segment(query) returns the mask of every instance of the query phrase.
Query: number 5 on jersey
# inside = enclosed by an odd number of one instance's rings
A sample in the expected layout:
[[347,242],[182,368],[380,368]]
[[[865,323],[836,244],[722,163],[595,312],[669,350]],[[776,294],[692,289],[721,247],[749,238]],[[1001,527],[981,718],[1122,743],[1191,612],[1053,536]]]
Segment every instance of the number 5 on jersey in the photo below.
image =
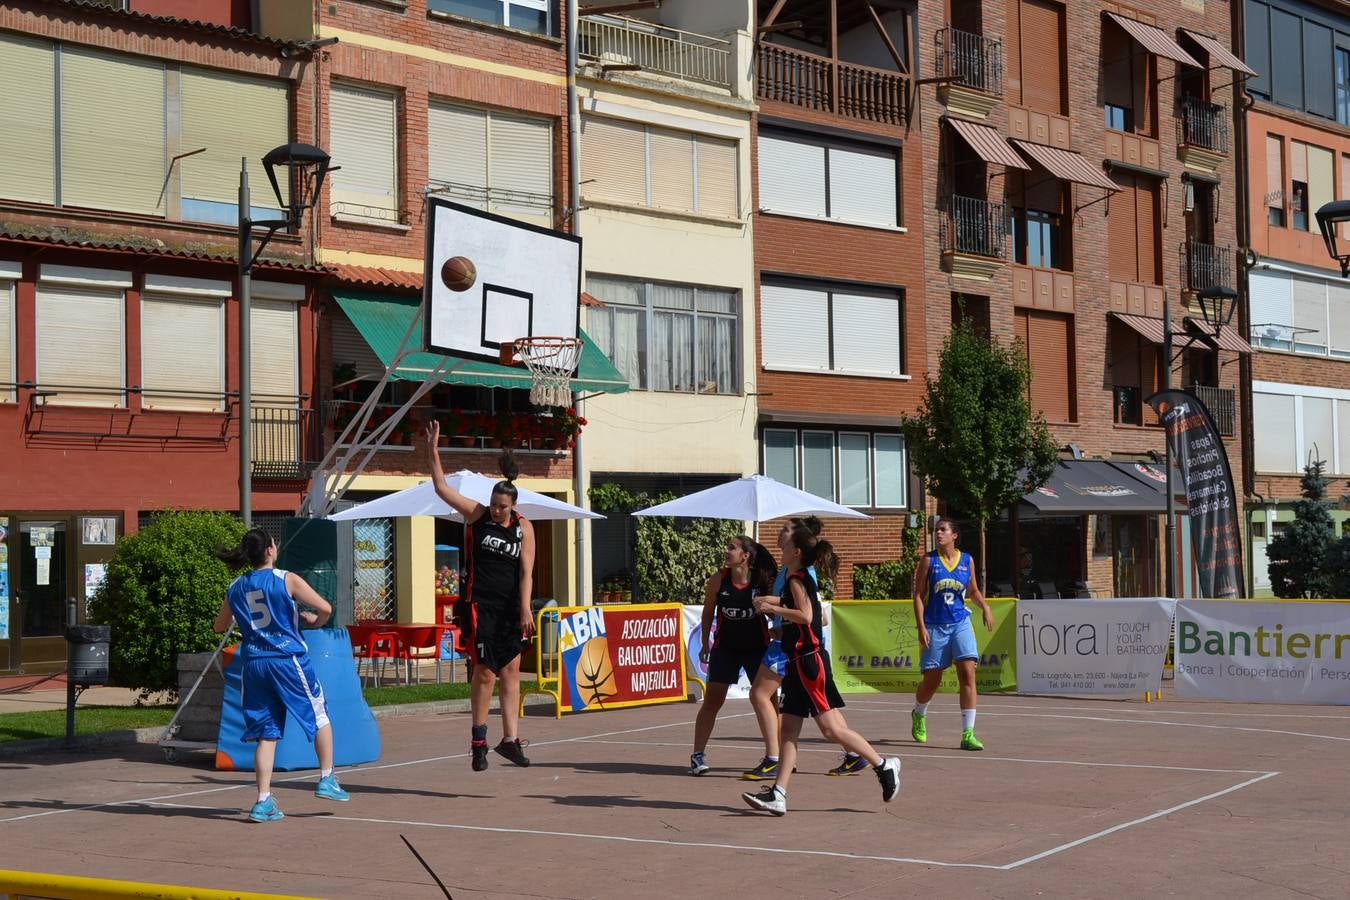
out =
[[246,592],[246,599],[249,606],[252,623],[255,630],[265,630],[272,624],[273,620],[271,612],[265,601],[265,593],[261,590],[254,590]]

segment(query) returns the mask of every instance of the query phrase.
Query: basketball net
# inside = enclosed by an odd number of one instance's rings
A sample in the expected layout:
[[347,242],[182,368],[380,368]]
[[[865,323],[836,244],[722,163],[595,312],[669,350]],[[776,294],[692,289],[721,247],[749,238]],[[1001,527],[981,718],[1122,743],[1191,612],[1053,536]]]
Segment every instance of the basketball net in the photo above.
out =
[[531,402],[540,406],[569,406],[572,401],[570,380],[577,367],[583,343],[582,339],[555,337],[533,337],[515,340],[515,355],[526,367],[532,375]]

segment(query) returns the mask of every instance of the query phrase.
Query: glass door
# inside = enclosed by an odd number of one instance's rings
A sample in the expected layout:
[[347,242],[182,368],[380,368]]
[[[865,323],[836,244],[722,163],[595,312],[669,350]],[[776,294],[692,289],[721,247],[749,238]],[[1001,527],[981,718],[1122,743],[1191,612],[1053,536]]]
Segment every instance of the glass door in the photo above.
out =
[[25,669],[33,665],[64,664],[65,654],[64,628],[66,616],[69,539],[68,520],[34,520],[19,521],[17,541],[11,541],[14,550],[10,560],[18,572],[11,616],[12,629],[17,631],[11,646],[15,657]]

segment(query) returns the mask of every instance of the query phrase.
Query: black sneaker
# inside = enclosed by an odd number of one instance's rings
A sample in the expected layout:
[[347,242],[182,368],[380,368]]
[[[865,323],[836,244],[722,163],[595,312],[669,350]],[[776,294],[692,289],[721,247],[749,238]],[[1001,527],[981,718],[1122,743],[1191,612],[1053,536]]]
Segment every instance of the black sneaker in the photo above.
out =
[[857,775],[869,767],[866,760],[859,756],[848,752],[840,764],[834,768],[830,770],[827,774],[831,776],[848,776]]
[[487,769],[489,764],[487,757],[487,746],[485,741],[483,742],[474,742],[471,744],[472,760],[472,771],[483,771]]
[[896,757],[885,758],[880,767],[874,769],[882,788],[884,802],[888,803],[893,801],[899,793],[900,786],[901,760]]
[[741,776],[743,780],[754,781],[760,781],[775,778],[778,772],[779,764],[777,760],[770,760],[766,757],[761,760],[760,763],[750,770],[745,771]]
[[496,752],[516,765],[522,767],[530,766],[530,761],[523,753],[523,749],[528,743],[518,738],[510,741],[504,739],[494,748]]
[[785,796],[770,784],[757,793],[744,792],[742,796],[747,805],[755,809],[769,812],[777,816],[783,816],[787,812]]

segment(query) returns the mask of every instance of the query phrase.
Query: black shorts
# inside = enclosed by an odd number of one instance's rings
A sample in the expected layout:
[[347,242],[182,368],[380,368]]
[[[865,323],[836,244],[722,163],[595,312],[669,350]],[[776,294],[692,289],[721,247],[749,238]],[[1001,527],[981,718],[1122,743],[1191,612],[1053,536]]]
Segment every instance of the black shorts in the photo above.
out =
[[469,603],[469,628],[465,640],[473,665],[482,665],[494,672],[498,672],[519,656],[528,642],[523,639],[519,603],[504,604],[482,603]]
[[710,655],[707,682],[730,685],[738,683],[741,671],[745,672],[752,683],[764,654],[764,647],[750,650],[737,650],[720,647],[714,647]]
[[845,705],[834,684],[828,658],[819,653],[789,659],[782,685],[781,714],[806,718],[818,716],[832,709],[839,709]]

